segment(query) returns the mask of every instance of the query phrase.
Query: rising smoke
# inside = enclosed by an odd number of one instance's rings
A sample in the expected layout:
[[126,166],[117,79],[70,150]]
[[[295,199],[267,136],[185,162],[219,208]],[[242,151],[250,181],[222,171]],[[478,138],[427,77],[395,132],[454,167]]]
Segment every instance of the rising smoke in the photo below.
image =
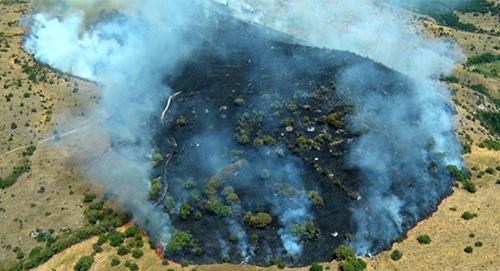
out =
[[[370,65],[355,65],[341,73],[340,82],[343,98],[355,105],[350,121],[351,129],[362,134],[350,150],[349,159],[351,167],[360,170],[365,180],[361,185],[362,200],[352,210],[357,229],[353,243],[359,254],[367,254],[385,247],[426,213],[434,208],[441,195],[449,189],[450,181],[436,182],[436,176],[449,179],[441,173],[434,173],[426,166],[432,161],[440,161],[438,166],[444,167],[448,164],[460,164],[460,148],[453,133],[453,111],[447,104],[447,90],[435,79],[451,71],[462,56],[450,42],[425,39],[411,24],[411,18],[399,10],[382,2],[368,1],[313,1],[215,0],[226,6],[236,17],[292,35],[302,44],[337,50],[346,50],[369,58],[403,74],[412,80],[406,85],[401,85],[401,91],[410,89],[410,93],[385,92],[386,88],[394,90],[393,82],[381,71]],[[107,127],[115,145],[107,154],[86,167],[95,179],[106,180],[107,186],[133,213],[137,220],[159,238],[168,239],[170,231],[168,217],[154,208],[147,199],[150,171],[147,157],[152,149],[147,119],[167,98],[171,90],[163,82],[164,77],[174,72],[179,62],[190,57],[190,53],[200,45],[201,36],[209,36],[213,30],[204,22],[214,15],[208,1],[138,1],[55,1],[33,1],[34,10],[31,20],[31,33],[26,37],[25,48],[39,60],[57,69],[95,81],[102,85],[102,96],[98,114]],[[297,199],[292,208],[282,209],[284,203],[274,202],[273,206],[284,226],[309,219],[307,200]],[[290,235],[290,229],[286,226],[280,231],[284,246],[291,254],[300,252],[300,242]],[[249,254],[245,234],[237,224],[230,222],[232,229],[238,236],[243,251]],[[120,166],[110,171],[108,165],[121,156]],[[353,88],[354,82],[361,82],[364,88]],[[297,169],[283,165],[283,172]],[[410,188],[400,191],[401,183],[405,183]],[[300,181],[291,180],[295,186],[300,186]],[[286,176],[298,176],[295,172]]]

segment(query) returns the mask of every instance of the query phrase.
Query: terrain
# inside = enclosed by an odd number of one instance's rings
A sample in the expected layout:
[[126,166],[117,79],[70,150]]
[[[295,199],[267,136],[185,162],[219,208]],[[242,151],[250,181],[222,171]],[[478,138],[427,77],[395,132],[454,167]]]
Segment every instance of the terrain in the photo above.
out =
[[[39,229],[45,230],[52,229],[57,233],[64,228],[77,228],[84,225],[86,205],[81,199],[91,191],[103,195],[99,187],[91,186],[66,158],[78,159],[85,155],[74,150],[85,146],[68,146],[60,142],[74,133],[84,133],[79,128],[84,127],[85,123],[65,123],[64,114],[79,115],[97,101],[98,90],[90,83],[58,73],[38,64],[21,49],[23,29],[19,24],[21,16],[30,12],[27,4],[5,1],[2,5],[0,48],[2,96],[1,139],[0,177],[14,176],[15,182],[1,190],[0,206],[2,213],[0,268],[6,268],[17,260],[19,248],[26,256],[32,248],[38,244],[32,233]],[[464,145],[468,146],[463,156],[471,173],[471,181],[478,188],[474,194],[464,190],[460,184],[453,188],[453,194],[443,200],[436,212],[409,231],[407,237],[393,245],[391,249],[372,258],[366,258],[369,270],[431,270],[436,266],[442,266],[444,270],[493,270],[500,265],[498,257],[500,219],[496,214],[500,205],[498,176],[500,157],[498,150],[498,124],[490,114],[498,114],[499,82],[497,71],[499,60],[486,61],[470,59],[469,63],[457,66],[454,77],[443,78],[454,90],[453,100],[458,112],[457,132]],[[487,30],[476,32],[465,31],[444,25],[430,16],[419,16],[424,31],[430,36],[449,37],[457,41],[464,50],[467,58],[489,53],[498,56],[500,40],[498,33],[498,14],[471,12],[456,12],[461,21],[473,24]],[[71,270],[81,256],[92,254],[95,237],[71,247],[56,255],[37,269],[41,270]],[[144,255],[138,259],[126,255],[122,260],[136,261],[141,270],[181,269],[180,265],[173,263],[165,267],[153,250],[144,248]],[[103,252],[97,254],[92,270],[110,270],[110,260],[116,253],[114,248],[105,244]],[[235,265],[201,265],[184,269],[211,270],[254,270],[263,268]],[[431,244],[420,244],[416,238],[424,234],[431,236]],[[389,256],[397,249],[403,253],[402,258],[396,261]],[[477,215],[467,220],[461,217],[466,211]],[[99,153],[100,144],[107,146],[104,139],[92,147]],[[339,262],[323,263],[335,270]],[[472,246],[472,253],[463,252],[467,246]],[[181,96],[174,103],[175,107],[182,100]]]

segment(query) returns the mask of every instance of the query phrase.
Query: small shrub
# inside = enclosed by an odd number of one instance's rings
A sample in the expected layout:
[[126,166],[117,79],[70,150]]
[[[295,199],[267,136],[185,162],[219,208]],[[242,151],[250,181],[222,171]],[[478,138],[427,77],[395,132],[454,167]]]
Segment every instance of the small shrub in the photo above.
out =
[[367,265],[366,262],[359,258],[349,258],[344,262],[342,262],[340,266],[342,271],[361,271],[365,269]]
[[149,193],[149,199],[153,201],[158,199],[160,195],[161,189],[161,181],[157,178],[155,178],[151,180],[151,185]]
[[353,249],[350,247],[346,245],[340,245],[340,246],[336,248],[334,252],[335,258],[341,260],[345,260],[349,258],[353,258],[355,257],[355,253]]
[[132,271],[136,271],[139,270],[139,266],[134,262],[128,261],[126,261],[124,265],[130,270]]
[[188,247],[191,243],[192,239],[192,235],[186,232],[185,232],[180,231],[175,233],[173,237],[166,246],[165,248],[165,252],[170,255],[172,256],[178,254]]
[[402,253],[401,251],[396,249],[396,250],[393,251],[390,255],[391,259],[395,261],[397,261],[401,259],[403,254]]
[[276,265],[279,269],[283,269],[287,266],[286,265],[284,261],[284,260],[277,258],[272,260],[272,265]]
[[470,246],[468,246],[464,248],[464,252],[465,252],[469,254],[471,254],[473,252],[473,248]]
[[117,254],[121,256],[128,254],[130,251],[128,247],[124,245],[120,245],[117,250]]
[[477,192],[477,188],[476,188],[475,184],[470,181],[465,181],[463,184],[463,188],[468,191],[468,192],[473,193]]
[[421,235],[417,237],[417,241],[421,244],[430,244],[431,242],[431,238],[427,235]]
[[143,251],[140,249],[134,249],[132,252],[132,257],[136,258],[137,259],[142,257],[143,255]]
[[111,262],[111,266],[117,266],[122,262],[118,259],[120,258],[114,257],[113,257]]
[[93,193],[91,194],[85,194],[84,197],[83,201],[86,203],[89,203],[93,201],[97,196],[97,195]]
[[122,244],[124,240],[124,237],[122,233],[118,232],[113,232],[115,233],[111,233],[108,238],[111,245],[111,246],[116,247]]
[[237,106],[243,106],[245,104],[245,100],[243,98],[239,97],[234,100],[234,104]]
[[315,263],[312,264],[309,270],[310,271],[323,271],[323,267],[319,264],[315,262]]
[[250,226],[261,229],[267,227],[272,221],[272,216],[267,213],[263,212],[259,212],[254,215],[250,212],[247,212],[244,217],[244,222]]
[[85,271],[90,270],[91,267],[94,261],[94,258],[91,256],[82,256],[75,265],[73,269],[76,271]]
[[484,244],[480,241],[477,241],[477,243],[476,241],[474,245],[477,247],[482,247],[483,245]]
[[181,218],[181,219],[185,220],[190,216],[192,212],[192,208],[189,204],[185,203],[183,204],[182,204],[179,211],[179,215]]
[[133,226],[128,228],[127,228],[124,233],[124,236],[128,238],[129,237],[134,237],[139,233],[139,229],[137,227]]
[[472,219],[478,215],[471,213],[467,211],[465,211],[462,215],[461,217],[466,220],[468,220]]

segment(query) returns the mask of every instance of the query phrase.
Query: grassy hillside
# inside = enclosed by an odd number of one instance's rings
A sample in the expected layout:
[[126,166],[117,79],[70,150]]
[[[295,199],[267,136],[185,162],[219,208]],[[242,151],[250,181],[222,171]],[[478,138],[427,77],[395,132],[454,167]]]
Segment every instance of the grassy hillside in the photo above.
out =
[[[6,269],[19,259],[27,258],[32,248],[42,245],[32,233],[39,229],[43,231],[54,230],[54,236],[62,234],[64,229],[78,229],[86,223],[85,214],[86,206],[82,199],[84,193],[93,188],[77,169],[73,167],[73,162],[85,159],[85,153],[77,152],[83,146],[69,146],[57,141],[54,130],[58,130],[60,134],[83,127],[86,123],[66,123],[64,116],[78,116],[96,102],[97,90],[90,84],[60,75],[38,64],[21,49],[23,28],[19,26],[19,17],[30,12],[28,5],[19,1],[0,1],[0,8],[0,132],[0,215],[2,219],[0,230],[0,270]],[[365,260],[368,264],[367,270],[495,270],[500,264],[498,253],[500,245],[499,218],[500,204],[500,158],[498,126],[500,90],[499,65],[500,45],[498,11],[490,5],[479,5],[455,10],[443,6],[441,15],[424,10],[412,9],[424,13],[420,21],[426,34],[432,37],[445,37],[455,40],[464,50],[466,59],[463,65],[458,65],[453,76],[442,79],[453,89],[453,99],[457,112],[457,132],[464,145],[464,157],[471,174],[471,181],[477,188],[477,192],[470,193],[457,184],[452,195],[444,200],[434,214],[409,232],[406,238],[394,244],[391,250]],[[264,268],[242,265],[183,266],[172,262],[166,265],[149,246],[144,236],[143,255],[135,259],[130,252],[123,256],[117,256],[118,249],[107,243],[102,246],[102,251],[94,256],[92,270],[124,270],[125,262],[136,263],[141,270],[278,270],[277,267]],[[35,270],[71,270],[81,257],[92,254],[99,237],[92,237],[55,255]],[[98,153],[107,147],[107,143],[100,140],[87,153]],[[337,270],[338,262],[323,263],[324,269]],[[416,239],[426,234],[431,240],[429,244],[422,244]],[[111,261],[116,257],[120,262],[119,266],[111,267]],[[400,260],[395,250],[401,251]],[[76,136],[79,132],[67,136]]]

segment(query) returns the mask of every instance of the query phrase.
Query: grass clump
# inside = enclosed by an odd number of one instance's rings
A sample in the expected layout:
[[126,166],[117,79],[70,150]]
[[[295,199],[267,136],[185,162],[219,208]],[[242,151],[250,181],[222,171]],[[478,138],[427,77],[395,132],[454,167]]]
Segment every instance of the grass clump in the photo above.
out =
[[417,241],[421,244],[429,244],[431,243],[431,239],[428,235],[424,234],[425,235],[421,235],[417,237]]
[[390,254],[390,258],[395,261],[397,261],[401,259],[403,255],[403,253],[401,251],[396,249],[397,250],[395,250]]
[[470,220],[477,216],[477,214],[466,211],[462,214],[461,218],[462,217],[465,220]]

